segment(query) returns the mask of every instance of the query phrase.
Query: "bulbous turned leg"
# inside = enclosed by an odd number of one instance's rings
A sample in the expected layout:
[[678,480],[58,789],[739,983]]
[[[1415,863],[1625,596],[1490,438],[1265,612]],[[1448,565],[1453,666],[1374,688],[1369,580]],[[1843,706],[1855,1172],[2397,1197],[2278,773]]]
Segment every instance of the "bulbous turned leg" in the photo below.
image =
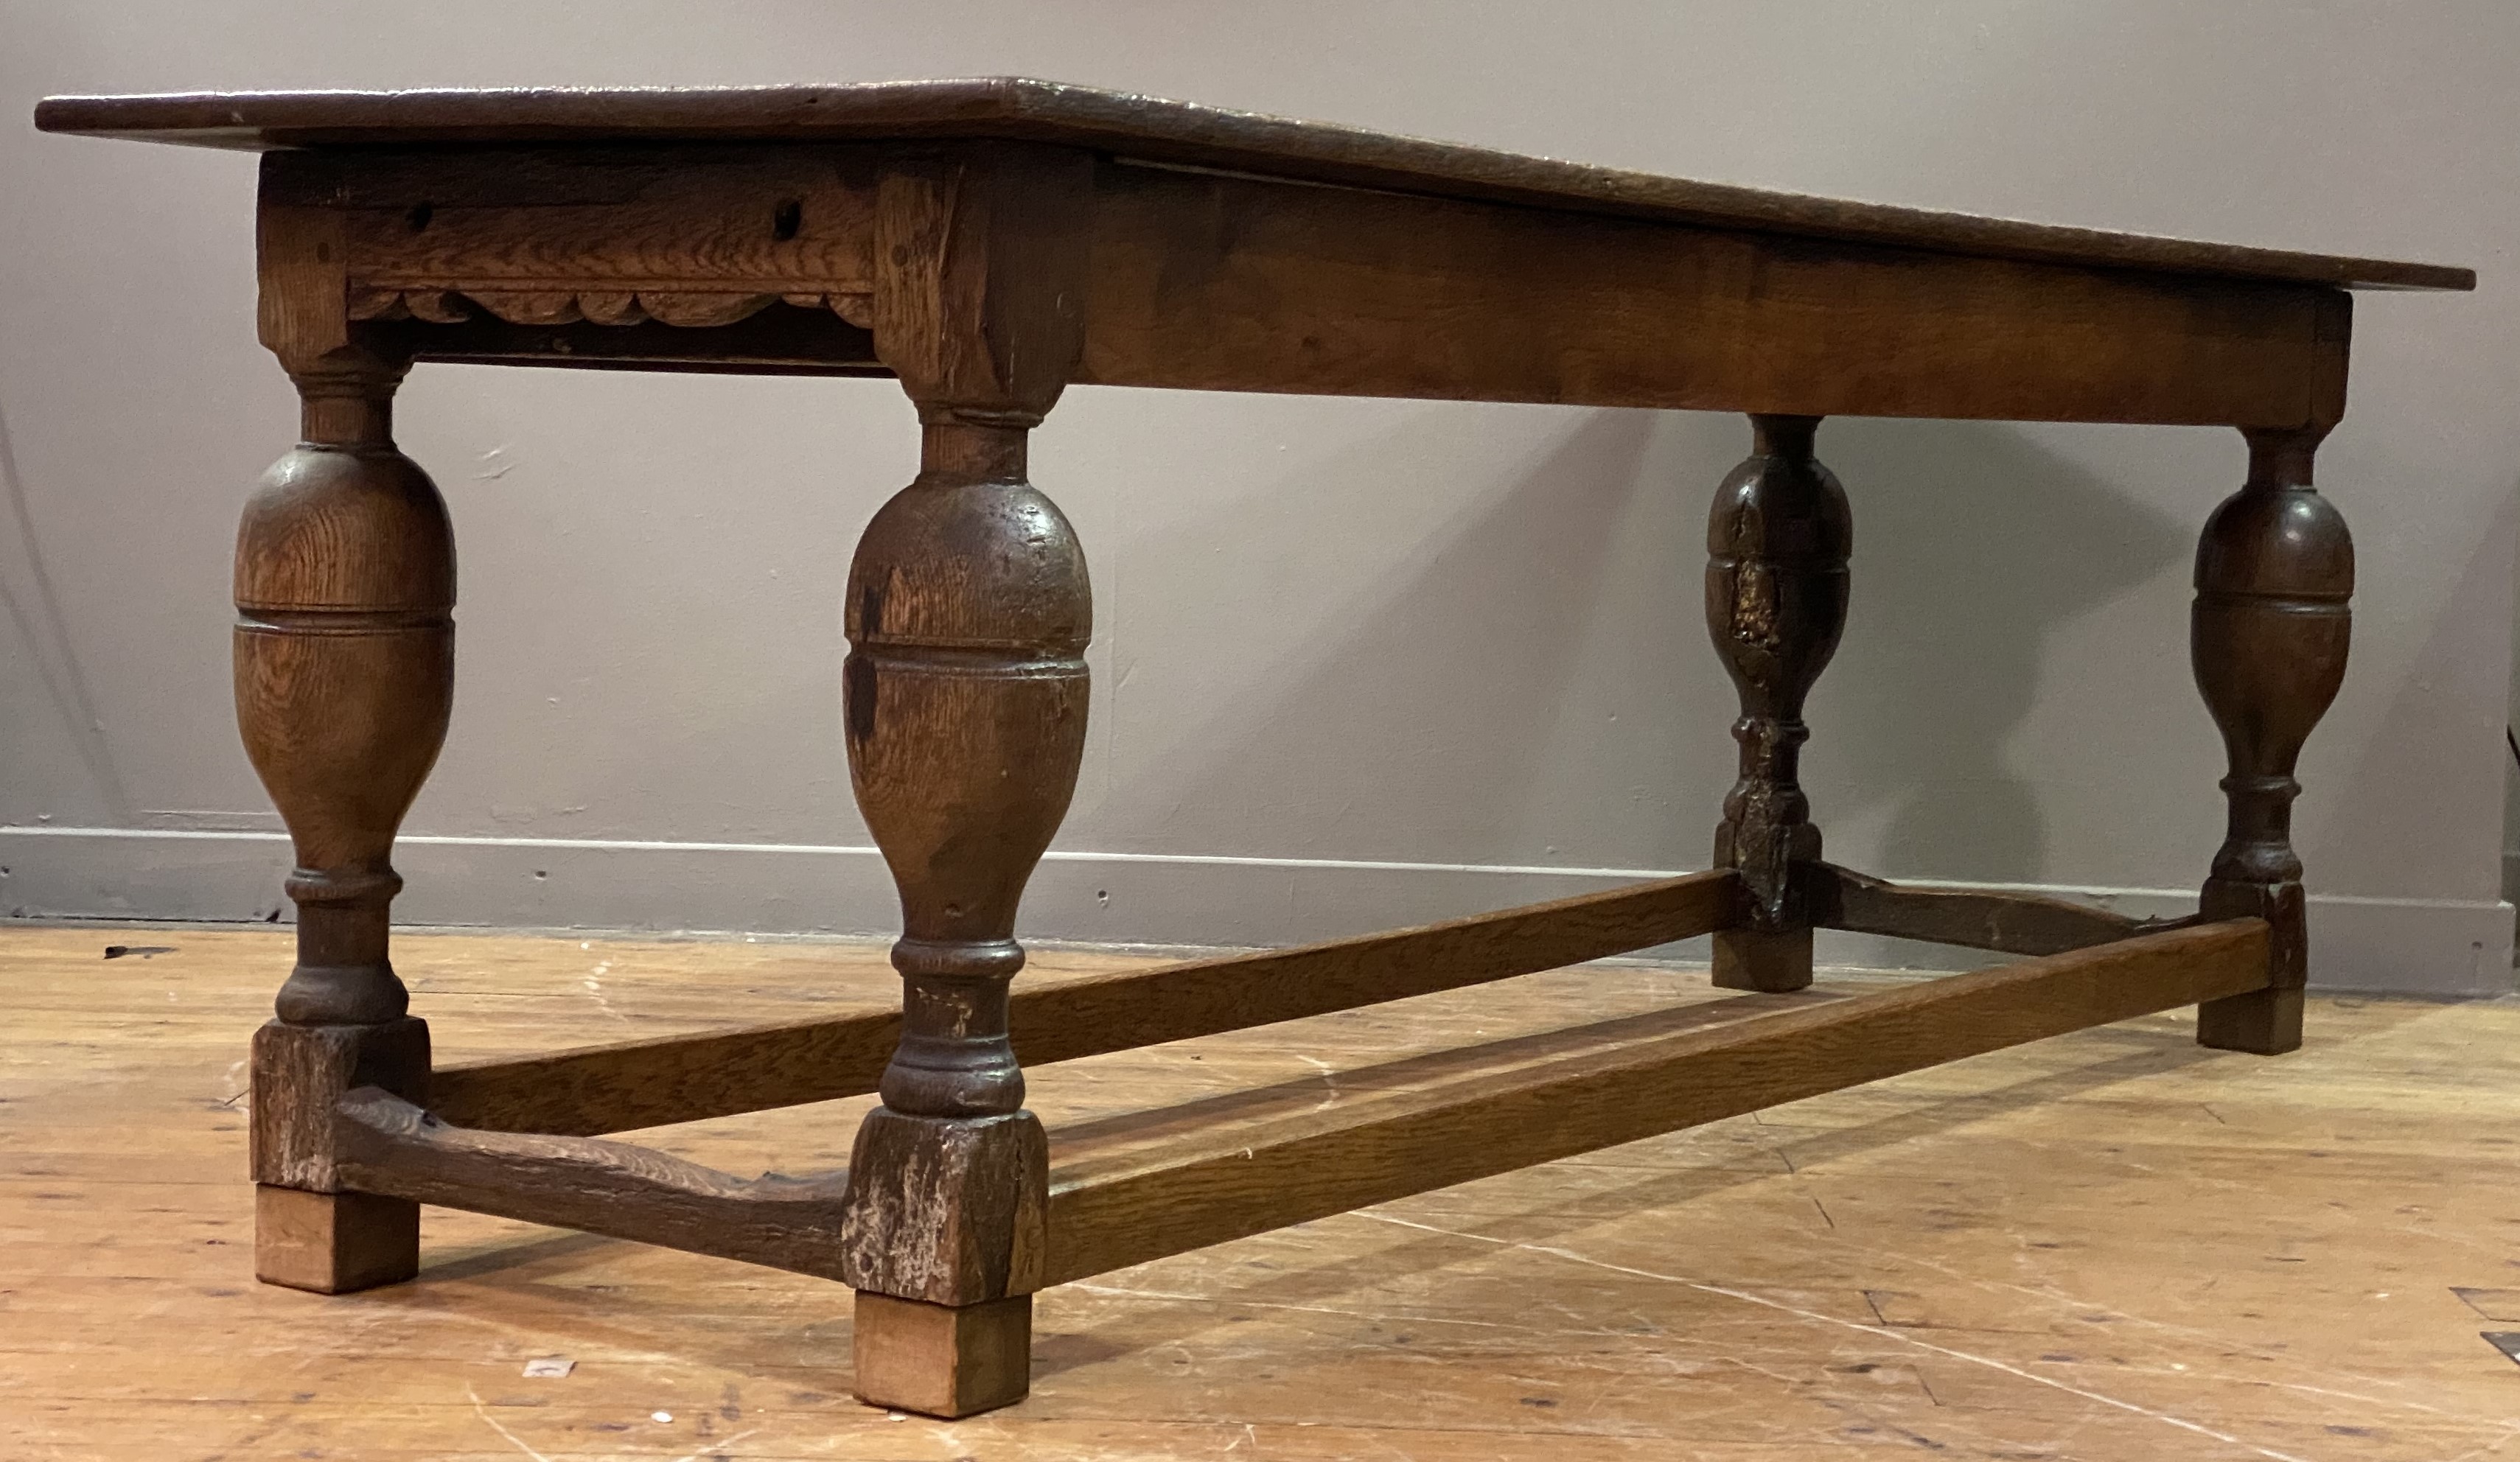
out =
[[240,729],[250,759],[292,835],[296,866],[285,887],[297,906],[297,960],[253,1046],[252,1166],[257,1183],[257,1272],[266,1282],[330,1293],[408,1279],[417,1269],[417,1205],[339,1191],[332,1168],[332,1111],[343,1089],[373,1084],[424,1101],[429,1063],[426,1025],[406,1014],[408,997],[387,957],[389,904],[401,885],[388,861],[396,830],[440,749],[451,706],[454,565],[449,519],[433,483],[391,443],[390,401],[404,365],[353,346],[292,373],[302,395],[303,441],[269,471],[243,516],[236,560],[235,689]]
[[1024,1084],[1008,1037],[1009,984],[1025,959],[1012,929],[1023,887],[1068,807],[1085,740],[1091,605],[1084,556],[1066,520],[1025,478],[1026,426],[939,417],[926,424],[921,476],[879,511],[858,548],[846,593],[845,732],[856,798],[900,890],[905,929],[892,959],[904,982],[904,1033],[855,1145],[842,1239],[845,1275],[859,1292],[857,1393],[869,1402],[953,1417],[1017,1400],[1028,1386],[1029,1292],[1039,1285],[1046,1241],[1047,1147],[1039,1122],[1021,1107]]
[[1715,866],[1736,869],[1747,892],[1743,925],[1715,934],[1714,984],[1735,990],[1791,991],[1811,984],[1812,925],[1791,872],[1794,863],[1819,860],[1822,840],[1797,778],[1799,750],[1810,734],[1801,717],[1805,698],[1837,646],[1847,612],[1852,528],[1848,501],[1837,479],[1812,456],[1818,418],[1754,415],[1755,450],[1719,488],[1710,518],[1706,608],[1710,634],[1738,691],[1741,713],[1732,731],[1740,748],[1740,776],[1726,799],[1715,842]]
[[2264,917],[2273,929],[2269,988],[2200,1004],[2198,1038],[2204,1045],[2266,1054],[2291,1051],[2301,1043],[2307,946],[2301,864],[2291,845],[2291,804],[2301,789],[2294,776],[2299,750],[2339,690],[2347,661],[2354,568],[2352,541],[2341,515],[2312,486],[2313,457],[2323,430],[2249,431],[2250,466],[2246,485],[2212,513],[2199,546],[2190,650],[2197,683],[2227,745],[2228,828],[2202,890],[2202,909],[2210,918]]

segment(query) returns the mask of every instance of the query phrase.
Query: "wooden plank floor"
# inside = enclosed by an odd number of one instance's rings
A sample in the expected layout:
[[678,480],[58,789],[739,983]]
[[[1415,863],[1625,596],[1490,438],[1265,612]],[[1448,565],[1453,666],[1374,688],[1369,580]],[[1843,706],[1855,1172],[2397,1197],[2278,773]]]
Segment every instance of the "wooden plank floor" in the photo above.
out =
[[[2184,1014],[2128,1023],[1130,1269],[1041,1297],[1035,1395],[1019,1408],[952,1425],[866,1410],[848,1399],[849,1305],[835,1286],[768,1270],[431,1209],[418,1283],[331,1301],[253,1284],[242,1110],[245,1041],[288,962],[285,932],[158,928],[0,930],[0,1458],[955,1459],[959,1458],[1799,1459],[1863,1446],[1958,1459],[2461,1459],[2520,1453],[2520,1369],[2479,1337],[2520,1321],[2520,1005],[2315,1001],[2309,1050],[2272,1061],[2195,1048]],[[892,997],[878,950],[832,943],[653,942],[455,935],[402,938],[397,958],[447,1060],[847,1008]],[[1034,1073],[1031,1103],[1052,1125],[1289,1081],[1338,1100],[1341,1077],[1387,1058],[1716,998],[1699,973],[1597,967]],[[742,1174],[840,1164],[861,1103],[837,1103],[647,1133],[645,1140]],[[1110,967],[1112,957],[1051,953],[1026,979]],[[563,1379],[520,1374],[542,1356],[575,1360]],[[106,960],[108,945],[173,947]]]

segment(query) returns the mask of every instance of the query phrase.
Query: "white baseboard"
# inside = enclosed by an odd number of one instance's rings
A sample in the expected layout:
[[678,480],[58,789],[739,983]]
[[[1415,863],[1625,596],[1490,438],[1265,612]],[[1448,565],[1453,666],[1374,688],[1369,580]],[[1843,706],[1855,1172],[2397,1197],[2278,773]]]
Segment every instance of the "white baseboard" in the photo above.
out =
[[[405,836],[394,857],[408,883],[395,913],[404,923],[460,926],[881,935],[896,927],[897,909],[881,858],[872,847]],[[1342,937],[1671,875],[1674,870],[1525,867],[1053,851],[1032,879],[1021,932],[1041,941],[1169,946],[1262,947]],[[279,889],[290,861],[286,837],[270,832],[0,826],[0,913],[28,918],[242,920],[290,915]],[[2483,997],[2513,991],[2513,905],[2500,902],[2312,896],[2313,985],[2330,991]],[[1987,963],[1990,955],[1865,936],[1823,934],[1819,957],[1833,965],[1952,970]],[[2013,885],[2018,890],[2095,903],[2139,917],[2192,911],[2195,896],[2176,891]],[[1705,960],[1704,940],[1653,952],[1678,960]]]

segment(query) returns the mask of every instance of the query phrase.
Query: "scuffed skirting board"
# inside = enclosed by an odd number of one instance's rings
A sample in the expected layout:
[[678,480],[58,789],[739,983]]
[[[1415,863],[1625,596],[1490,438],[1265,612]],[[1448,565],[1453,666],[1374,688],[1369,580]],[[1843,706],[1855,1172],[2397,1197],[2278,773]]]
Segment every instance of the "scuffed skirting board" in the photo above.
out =
[[[414,836],[399,841],[395,863],[409,882],[395,914],[407,924],[785,934],[883,934],[898,916],[881,860],[872,847]],[[1687,870],[1519,867],[1053,851],[1030,883],[1020,933],[1044,941],[1172,946],[1254,947],[1311,942],[1592,891]],[[290,861],[286,838],[266,831],[0,827],[0,914],[30,918],[242,920],[288,912],[279,886]],[[2500,902],[2345,897],[2312,894],[2313,986],[2328,990],[2446,996],[2490,996],[2512,991],[2513,905]],[[1954,969],[1989,963],[1989,956],[1866,936],[1822,935],[1822,963],[1878,968]],[[2138,917],[2189,912],[2194,896],[2176,891],[2014,885],[2021,891],[2094,902]],[[1680,960],[1707,958],[1699,940],[1658,952]]]

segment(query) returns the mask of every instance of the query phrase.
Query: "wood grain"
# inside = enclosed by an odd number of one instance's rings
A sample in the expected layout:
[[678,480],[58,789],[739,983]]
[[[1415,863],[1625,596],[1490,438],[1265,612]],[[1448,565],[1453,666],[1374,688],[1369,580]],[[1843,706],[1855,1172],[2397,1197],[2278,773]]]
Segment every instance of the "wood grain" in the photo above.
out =
[[479,1132],[449,1127],[419,1107],[379,1088],[365,1087],[345,1095],[339,1107],[340,1178],[360,1192],[546,1223],[832,1278],[840,1277],[839,1231],[846,1174],[745,1180],[650,1149],[587,1138]]
[[[903,931],[891,953],[902,980],[901,1036],[877,1085],[884,1105],[865,1117],[855,1139],[843,1229],[844,1274],[859,1292],[959,1307],[989,1305],[1037,1287],[1044,1243],[1046,1142],[1039,1121],[1021,1108],[1025,1084],[1010,1038],[1010,987],[1026,958],[1013,934],[1023,888],[1068,809],[1087,727],[1092,599],[1084,551],[1064,514],[1028,480],[1027,435],[1063,392],[1082,343],[1085,251],[1091,240],[1093,159],[1078,151],[984,143],[886,153],[877,172],[872,329],[877,355],[898,376],[923,425],[920,475],[876,513],[851,561],[841,620],[851,648],[842,668],[844,738],[855,798],[900,894]],[[893,1371],[942,1368],[909,1391],[960,1395],[965,1357],[953,1347],[919,1347],[888,1361]],[[1004,1306],[953,1325],[975,1333],[1025,1322]]]
[[886,1104],[868,1114],[855,1136],[850,1166],[853,1185],[840,1232],[840,1274],[855,1290],[946,1306],[977,1306],[1041,1288],[1046,1257],[1047,1139],[1039,1120],[1026,1111],[972,1117],[908,1115]]
[[1023,1397],[1030,1385],[1032,1299],[1027,1293],[970,1307],[934,1305],[874,1293],[860,1293],[854,1309],[852,1392],[868,1405],[907,1410],[951,1420],[1007,1405]]
[[[2344,296],[2323,288],[2086,268],[1103,163],[1076,149],[981,142],[825,148],[515,149],[386,155],[323,151],[267,157],[262,209],[265,339],[288,359],[316,360],[361,320],[408,323],[406,349],[430,358],[554,358],[549,339],[473,330],[458,346],[441,332],[474,319],[536,331],[578,324],[721,330],[784,303],[873,330],[872,350],[931,412],[956,403],[1037,418],[1070,379],[1131,385],[1783,412],[2298,425],[2341,406]],[[691,369],[761,369],[758,349],[611,346],[588,339],[576,360],[673,360]],[[788,328],[772,368],[863,373],[868,346]]]
[[[1313,946],[1107,973],[1012,993],[1010,1018],[1015,1053],[1027,1067],[1358,1008],[1576,964],[1709,933],[1732,916],[1736,878],[1719,870]],[[451,1064],[434,1072],[431,1108],[453,1125],[483,1130],[581,1134],[629,1130],[872,1092],[900,1033],[898,1012],[886,1011],[616,1043],[543,1055]]]
[[391,442],[390,403],[405,364],[358,343],[305,356],[299,342],[275,344],[300,392],[303,441],[268,470],[242,515],[235,554],[234,690],[238,722],[248,758],[291,832],[296,864],[285,887],[298,908],[299,957],[276,1002],[281,1018],[296,1024],[373,1024],[402,1017],[408,998],[387,958],[389,907],[402,882],[389,864],[393,837],[441,748],[452,703],[454,554],[448,512],[431,480]]
[[2138,920],[2104,909],[2049,898],[1990,890],[1903,886],[1825,864],[1797,867],[1794,876],[1807,882],[1814,920],[1822,927],[2028,955],[2053,954],[2198,922],[2196,918]]
[[[1037,1389],[1029,1403],[952,1430],[979,1457],[1238,1457],[1650,1462],[1701,1452],[1732,1462],[2044,1452],[2081,1462],[2154,1462],[2256,1446],[2319,1462],[2433,1462],[2507,1442],[2513,1364],[2477,1336],[2520,1315],[2454,1293],[2509,1288],[2509,1201],[2520,1186],[2520,1002],[2345,999],[2311,994],[2312,1051],[2274,1062],[2197,1048],[2185,1011],[2135,1019],[1205,1250],[1037,1297]],[[848,1293],[826,1279],[432,1208],[417,1285],[336,1303],[248,1281],[254,1220],[238,1036],[265,1017],[289,930],[204,926],[0,926],[11,1017],[0,1029],[0,1223],[10,1254],[0,1353],[17,1451],[87,1462],[329,1455],[379,1462],[726,1454],[749,1462],[897,1458],[929,1444],[928,1430],[853,1401]],[[898,983],[878,942],[403,932],[395,961],[457,1058],[888,1002]],[[1029,1105],[1062,1131],[1252,1089],[1302,1085],[1305,1107],[1420,1054],[1713,1002],[1701,971],[1621,962],[1036,1071]],[[678,1156],[731,1174],[839,1165],[848,1149],[832,1108],[791,1108],[652,1134]],[[1046,985],[1149,965],[1120,952],[1040,950],[1022,983]],[[573,1358],[567,1378],[520,1377],[527,1360]],[[179,947],[171,953],[100,960],[108,944]],[[2241,1439],[2217,1444],[2160,1415]],[[605,1004],[581,983],[602,962]]]
[[2199,243],[1808,197],[1646,174],[1024,78],[996,78],[732,89],[554,89],[188,94],[46,98],[34,112],[38,130],[248,149],[422,143],[827,141],[936,137],[1000,138],[1072,146],[1140,158],[1404,193],[1429,194],[1711,226],[2101,266],[2356,287],[2473,288],[2473,273],[2464,269]]
[[2273,930],[2272,975],[2266,990],[2209,1004],[2199,1011],[2199,1041],[2211,1046],[2272,1054],[2298,1049],[2308,962],[2303,866],[2291,844],[2291,806],[2302,789],[2294,776],[2300,750],[2341,687],[2350,642],[2355,562],[2352,539],[2341,514],[2313,486],[2314,460],[2325,423],[2300,432],[2250,432],[2250,469],[2244,486],[2213,511],[2199,544],[2191,623],[2191,661],[2195,678],[2227,747],[2227,835],[2212,862],[2200,901],[2207,917],[2264,917]]
[[1313,187],[1255,178],[1112,166],[1102,173],[1083,382],[1196,389],[1509,401],[1789,414],[2297,425],[2312,418],[2344,345],[2324,337],[2320,287],[2161,276]]
[[[256,309],[257,339],[291,372],[319,371],[329,359],[351,348],[342,217],[338,210],[314,204],[273,202],[256,207],[255,232],[258,291]],[[379,361],[367,374],[374,378],[373,399],[388,402],[398,379],[390,357]]]
[[274,1019],[255,1031],[250,1055],[251,1123],[248,1166],[258,1183],[321,1192],[337,1191],[344,1186],[338,1172],[338,1143],[335,1116],[340,1098],[353,1089],[373,1086],[426,1107],[429,1090],[430,1043],[426,1022],[407,1017],[371,1026],[295,1026]]
[[[1042,1191],[1040,1128],[1026,1112],[973,1120],[914,1117],[879,1108],[860,1130],[851,1169],[895,1174],[896,1204],[846,1203],[842,1177],[771,1187],[774,1201],[796,1191],[839,1214],[836,1266],[830,1222],[804,1231],[753,1212],[760,1189],[640,1148],[589,1139],[478,1133],[448,1128],[411,1104],[370,1087],[344,1100],[343,1177],[363,1190],[426,1199],[844,1277],[856,1288],[942,1305],[973,1305],[1363,1205],[1626,1141],[2094,1024],[2264,987],[2269,934],[2263,920],[2243,919],[2138,936],[2111,945],[1707,1030],[1691,1029],[1505,1069],[1470,1060],[1418,1083],[1370,1089],[1354,1100],[1256,1124],[1186,1125],[1171,1142],[1147,1143],[1142,1123],[1114,1130],[1122,1140],[1063,1146],[1045,1214],[1029,1196]],[[603,1223],[552,1216],[592,1213],[603,1206]]]
[[585,1135],[629,1130],[873,1092],[900,1036],[900,1013],[897,1009],[622,1041],[534,1055],[495,1058],[448,1065],[433,1074],[431,1111],[453,1126],[484,1130]]
[[417,1273],[419,1259],[419,1205],[409,1200],[351,1191],[318,1192],[268,1184],[256,1184],[254,1208],[254,1273],[261,1283],[321,1294],[344,1294],[410,1280]]
[[1753,453],[1720,484],[1710,509],[1703,602],[1709,637],[1736,690],[1740,713],[1732,726],[1739,767],[1715,834],[1713,862],[1741,875],[1744,917],[1741,928],[1717,932],[1713,979],[1722,988],[1787,992],[1812,983],[1811,915],[1790,874],[1797,864],[1818,861],[1822,840],[1798,778],[1799,753],[1811,732],[1802,718],[1805,698],[1833,655],[1844,627],[1850,597],[1851,510],[1841,483],[1813,454],[1819,421],[1809,417],[1753,416]]
[[486,149],[453,153],[278,153],[265,158],[261,194],[274,215],[323,220],[352,320],[410,316],[449,324],[480,309],[516,324],[660,322],[690,328],[729,324],[777,300],[832,310],[866,325],[874,279],[875,152],[862,148],[688,148]]
[[351,1192],[339,1170],[336,1109],[346,1091],[364,1086],[391,1091],[414,1101],[426,1101],[431,1058],[427,1023],[408,1016],[367,1025],[297,1025],[274,1019],[255,1031],[249,1057],[250,1121],[247,1164],[257,1189],[253,1271],[261,1282],[332,1295],[410,1280],[420,1263],[418,1207],[406,1198]]
[[1930,982],[1514,1071],[1462,1076],[1282,1120],[1099,1161],[1089,1152],[1056,1151],[1051,1185],[1051,1283],[1062,1283],[1213,1243],[1690,1126],[2092,1025],[2254,990],[2266,984],[2267,925],[2242,919],[2141,937],[2119,944]]
[[[979,427],[1026,427],[1038,423],[1072,377],[1081,352],[1097,201],[1094,158],[1074,150],[988,144],[948,149],[889,150],[878,170],[873,245],[877,261],[872,322],[878,355],[895,374],[930,427],[956,420]],[[1022,474],[1022,459],[1005,463],[975,440],[922,469],[949,474],[970,465]]]

